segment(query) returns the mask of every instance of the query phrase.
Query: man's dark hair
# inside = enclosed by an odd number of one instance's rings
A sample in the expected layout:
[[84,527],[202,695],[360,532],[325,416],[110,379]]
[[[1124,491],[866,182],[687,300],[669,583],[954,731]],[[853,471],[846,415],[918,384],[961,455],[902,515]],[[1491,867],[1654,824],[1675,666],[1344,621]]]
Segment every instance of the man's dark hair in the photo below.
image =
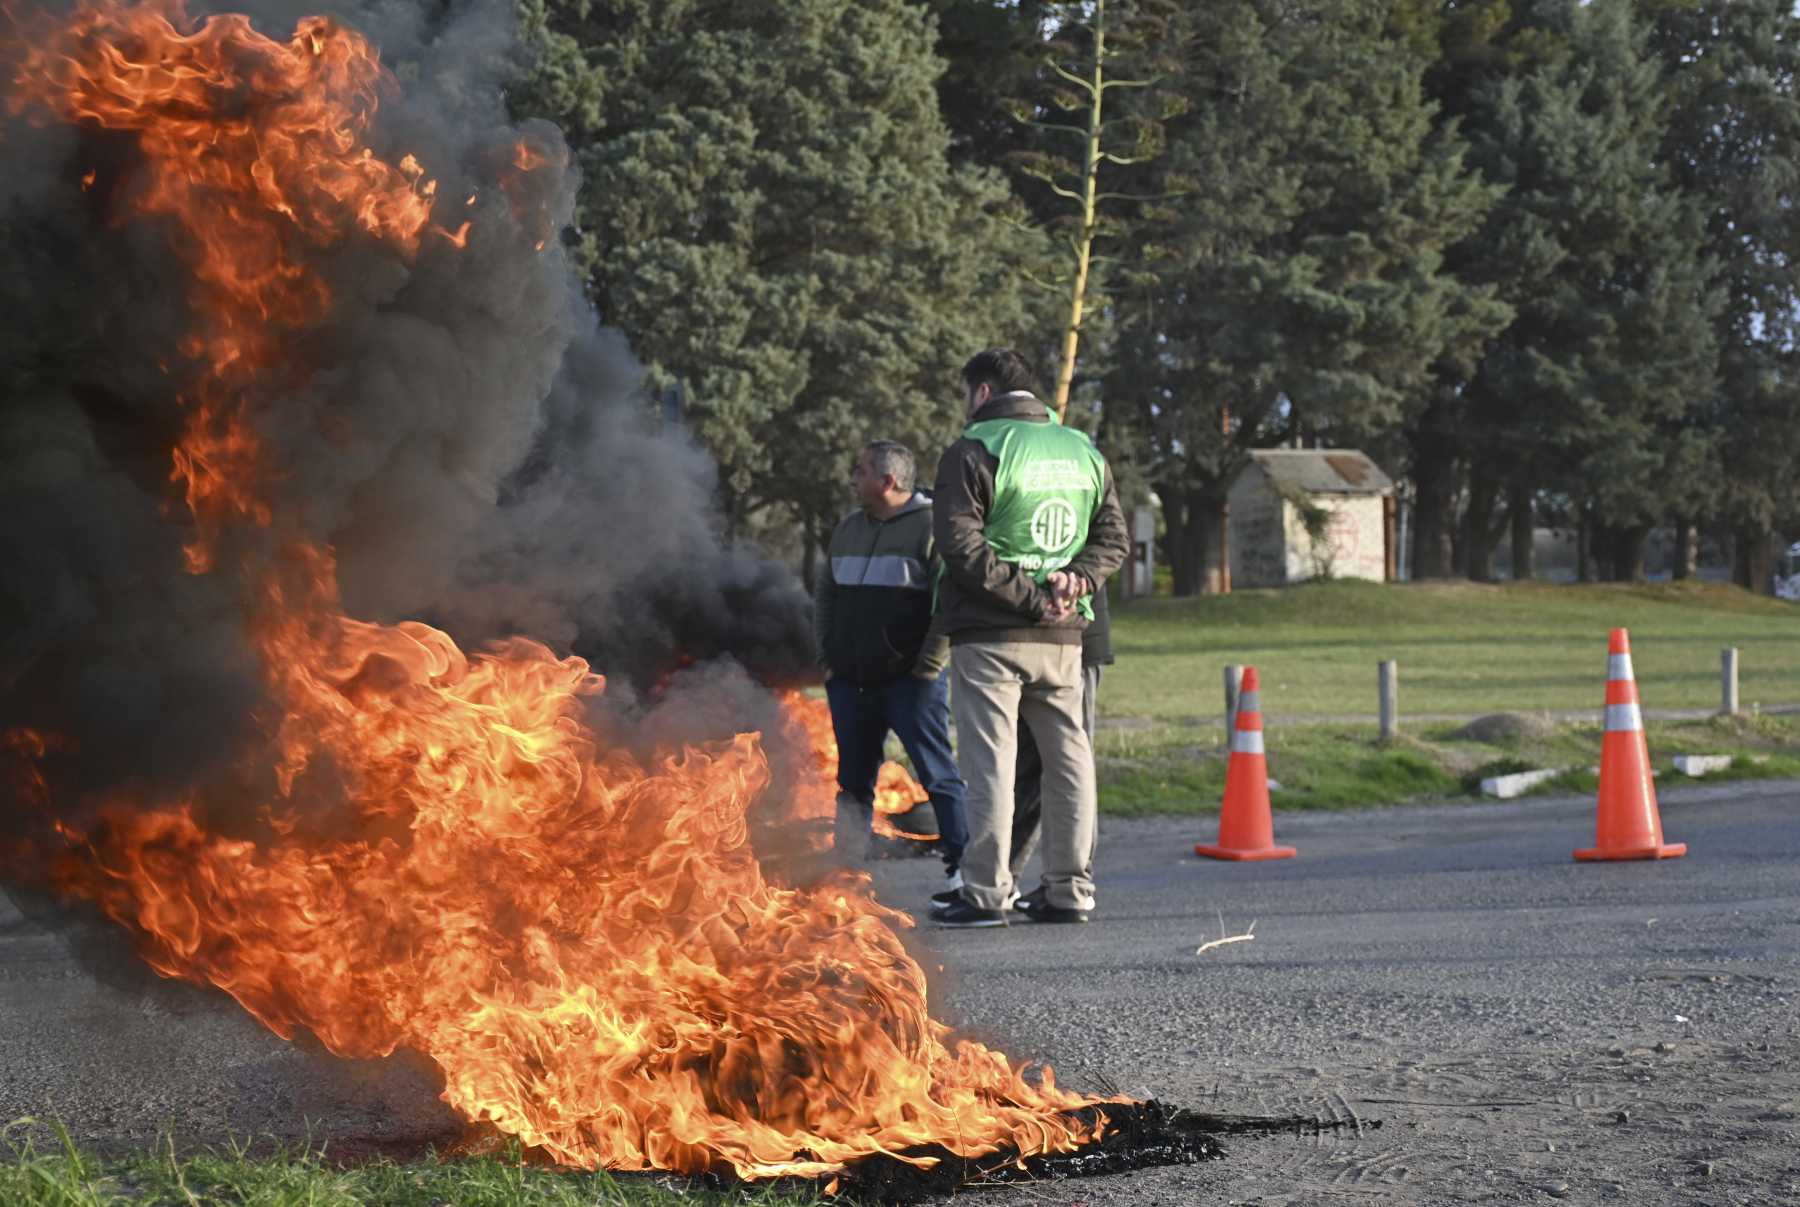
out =
[[1035,390],[1035,376],[1023,356],[1010,348],[991,348],[978,353],[964,365],[962,375],[966,387],[972,389],[986,383],[995,394]]
[[910,492],[915,488],[916,466],[914,455],[906,446],[892,440],[878,439],[869,442],[865,447],[871,467],[877,476],[893,476],[897,490]]

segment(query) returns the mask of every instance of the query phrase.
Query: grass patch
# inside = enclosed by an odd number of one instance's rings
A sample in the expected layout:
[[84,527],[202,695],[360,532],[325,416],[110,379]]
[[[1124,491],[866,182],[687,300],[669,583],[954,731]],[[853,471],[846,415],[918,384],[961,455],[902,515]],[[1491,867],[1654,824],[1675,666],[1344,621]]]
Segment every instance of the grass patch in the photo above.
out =
[[[1276,808],[1329,809],[1478,798],[1481,778],[1542,767],[1564,772],[1533,793],[1593,792],[1602,734],[1597,724],[1540,724],[1513,736],[1480,741],[1468,738],[1462,724],[1437,723],[1403,735],[1386,747],[1378,742],[1375,726],[1326,724],[1276,727],[1265,732],[1271,779],[1282,785],[1271,797]],[[1101,812],[1118,816],[1217,813],[1227,764],[1220,726],[1140,725],[1103,727],[1095,740]],[[1732,755],[1732,768],[1706,777],[1704,781],[1800,777],[1800,718],[1767,716],[1648,723],[1647,735],[1652,761],[1664,786],[1692,782],[1672,769],[1673,757],[1686,754]]]
[[1800,607],[1721,584],[1588,585],[1432,583],[1390,584],[1344,581],[1187,599],[1157,598],[1119,605],[1112,613],[1116,665],[1107,669],[1101,696],[1102,713],[1169,721],[1221,713],[1221,668],[1228,663],[1256,665],[1262,673],[1264,710],[1277,715],[1372,716],[1377,710],[1377,662],[1398,660],[1401,715],[1476,714],[1502,711],[1598,709],[1603,701],[1607,633],[1613,626],[1631,629],[1636,674],[1646,708],[1709,708],[1719,704],[1719,649],[1739,647],[1742,706],[1800,705]]
[[10,1207],[238,1207],[362,1207],[368,1203],[391,1207],[644,1207],[755,1205],[759,1207],[811,1207],[831,1201],[814,1194],[775,1190],[704,1191],[641,1176],[557,1171],[523,1163],[516,1147],[498,1155],[397,1162],[382,1158],[350,1165],[333,1164],[323,1148],[305,1145],[253,1152],[250,1144],[235,1141],[221,1148],[180,1155],[168,1134],[151,1150],[102,1158],[77,1146],[60,1124],[49,1125],[50,1142],[39,1142],[46,1129],[28,1118],[0,1130],[0,1203]]
[[1460,776],[1460,784],[1463,791],[1472,795],[1479,794],[1481,782],[1486,779],[1522,773],[1540,769],[1530,760],[1511,753],[1484,763]]

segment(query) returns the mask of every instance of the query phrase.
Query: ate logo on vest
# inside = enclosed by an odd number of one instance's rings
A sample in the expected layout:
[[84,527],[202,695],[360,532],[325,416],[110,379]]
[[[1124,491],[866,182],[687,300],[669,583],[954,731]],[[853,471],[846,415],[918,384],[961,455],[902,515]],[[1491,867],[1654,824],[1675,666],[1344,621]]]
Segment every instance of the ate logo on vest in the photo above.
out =
[[1047,553],[1059,553],[1073,542],[1077,534],[1078,518],[1074,509],[1069,503],[1061,499],[1052,498],[1044,501],[1035,510],[1030,521],[1030,531],[1033,541]]

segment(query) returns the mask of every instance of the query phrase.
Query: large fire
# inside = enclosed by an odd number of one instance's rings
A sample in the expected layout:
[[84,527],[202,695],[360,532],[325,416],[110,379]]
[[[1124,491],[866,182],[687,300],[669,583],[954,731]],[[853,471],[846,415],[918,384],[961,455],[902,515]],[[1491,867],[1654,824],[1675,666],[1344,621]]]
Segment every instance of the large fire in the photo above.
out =
[[[364,38],[323,18],[305,18],[286,42],[267,39],[240,15],[191,22],[175,0],[93,5],[28,30],[8,101],[15,113],[134,135],[140,158],[114,188],[124,210],[156,220],[190,268],[185,432],[172,452],[172,477],[192,517],[191,571],[245,576],[252,631],[282,713],[265,724],[268,841],[208,833],[195,800],[120,800],[94,824],[61,823],[56,882],[133,930],[158,972],[222,988],[281,1036],[306,1027],[336,1054],[369,1058],[412,1047],[438,1063],[452,1107],[574,1167],[692,1170],[729,1166],[745,1177],[828,1173],[861,1156],[935,1144],[962,1155],[1069,1150],[1098,1136],[1065,1112],[1089,1102],[974,1042],[956,1042],[927,1012],[925,978],[895,933],[911,920],[875,902],[857,875],[802,889],[770,882],[747,843],[747,811],[770,779],[757,734],[642,764],[597,742],[583,707],[604,685],[583,661],[520,638],[470,656],[426,624],[375,625],[347,617],[339,603],[333,553],[290,532],[271,500],[256,408],[259,383],[276,370],[293,375],[294,336],[330,313],[331,289],[308,263],[323,250],[364,239],[408,260],[434,237],[453,249],[482,234],[434,224],[435,185],[410,157],[386,164],[365,138],[388,77]],[[325,835],[296,802],[326,785],[360,822],[351,837]],[[229,533],[262,530],[282,554],[234,566]],[[28,761],[56,747],[56,736],[15,730],[3,745]],[[49,805],[28,767],[15,795],[25,808]],[[521,143],[513,171],[541,171],[543,158]],[[519,219],[521,255],[542,243]]]

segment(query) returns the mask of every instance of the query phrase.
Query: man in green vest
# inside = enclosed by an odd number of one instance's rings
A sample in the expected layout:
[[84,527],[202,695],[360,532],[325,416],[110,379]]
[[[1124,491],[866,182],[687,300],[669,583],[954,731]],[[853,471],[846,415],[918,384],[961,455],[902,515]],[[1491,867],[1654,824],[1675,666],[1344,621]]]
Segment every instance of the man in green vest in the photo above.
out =
[[931,910],[936,924],[956,928],[1003,926],[1017,898],[1009,862],[1019,719],[1028,723],[1042,756],[1042,881],[1020,913],[1036,922],[1085,922],[1094,903],[1091,857],[1096,811],[1093,758],[1083,719],[1082,635],[1093,615],[1091,598],[1128,555],[1128,531],[1110,468],[1087,435],[1062,426],[1032,391],[1033,377],[1022,356],[1009,349],[989,349],[964,365],[969,424],[939,462],[934,493],[934,534],[943,569],[938,582],[939,625],[951,641],[952,700],[968,830],[958,895]]

